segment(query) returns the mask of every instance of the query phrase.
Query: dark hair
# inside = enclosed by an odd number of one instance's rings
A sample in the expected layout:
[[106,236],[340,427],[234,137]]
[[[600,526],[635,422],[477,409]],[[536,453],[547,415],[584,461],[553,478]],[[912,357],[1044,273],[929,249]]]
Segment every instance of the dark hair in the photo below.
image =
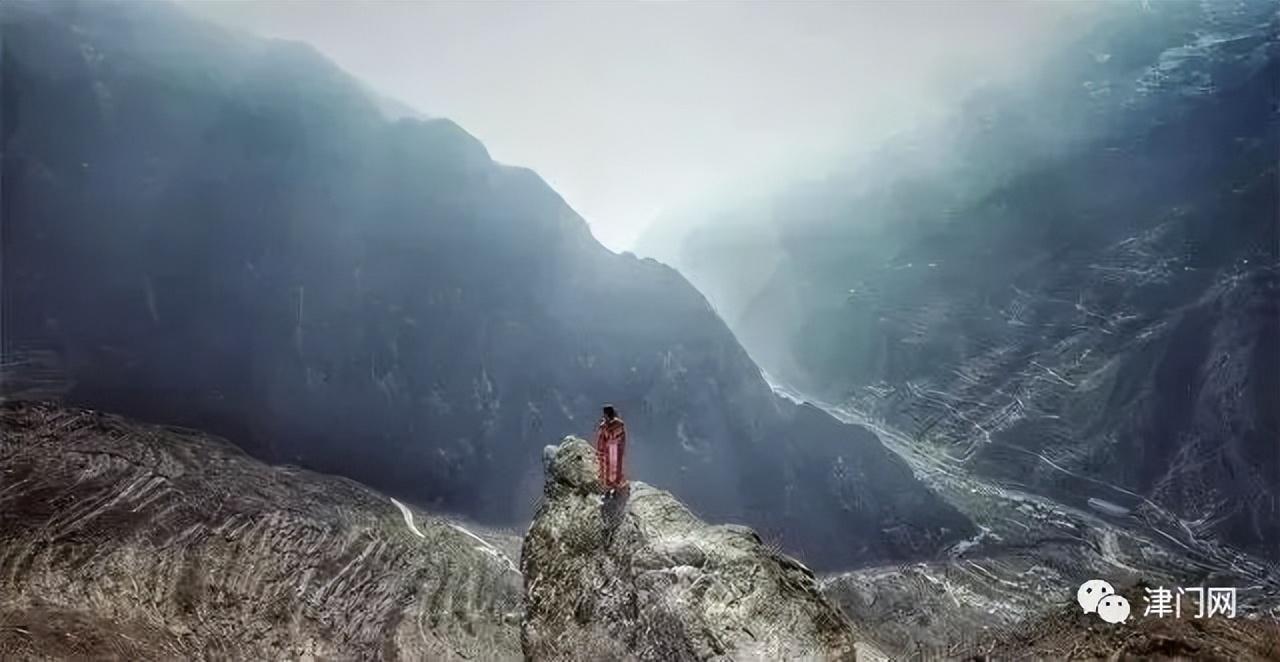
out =
[[605,404],[602,409],[604,416],[611,419],[617,417],[616,411],[614,407],[610,404]]

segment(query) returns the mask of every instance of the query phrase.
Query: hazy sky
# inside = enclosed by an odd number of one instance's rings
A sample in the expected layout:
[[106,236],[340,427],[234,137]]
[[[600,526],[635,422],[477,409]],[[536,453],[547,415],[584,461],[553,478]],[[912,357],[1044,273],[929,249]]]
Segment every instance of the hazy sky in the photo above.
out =
[[590,223],[596,236],[613,249],[626,249],[655,215],[747,175],[785,173],[789,164],[806,162],[873,141],[953,102],[976,76],[997,76],[1034,57],[1060,30],[1066,16],[1081,9],[1081,2],[825,2],[805,1],[740,3],[706,0],[683,2],[495,2],[192,0],[185,5],[205,16],[264,35],[307,41],[373,88],[428,115],[452,118],[484,143],[496,160],[535,168]]

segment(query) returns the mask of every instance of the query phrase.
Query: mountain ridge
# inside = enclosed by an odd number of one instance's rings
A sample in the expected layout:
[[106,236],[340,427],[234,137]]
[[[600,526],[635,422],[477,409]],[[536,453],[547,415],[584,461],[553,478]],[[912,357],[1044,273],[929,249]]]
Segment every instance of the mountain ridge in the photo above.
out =
[[[542,483],[538,450],[544,430],[590,432],[603,400],[617,404],[631,431],[630,471],[675,492],[706,517],[747,522],[825,568],[929,555],[972,530],[964,517],[931,494],[871,433],[778,398],[704,297],[670,266],[611,252],[592,238],[588,226],[535,172],[494,163],[481,143],[447,119],[387,121],[359,84],[305,47],[234,40],[172,8],[69,2],[50,7],[15,1],[2,12],[5,41],[4,351],[6,365],[58,366],[65,388],[46,394],[72,404],[203,429],[231,438],[258,457],[348,476],[402,499],[497,525],[522,524],[531,515]],[[8,376],[6,389],[26,383],[21,376]]]

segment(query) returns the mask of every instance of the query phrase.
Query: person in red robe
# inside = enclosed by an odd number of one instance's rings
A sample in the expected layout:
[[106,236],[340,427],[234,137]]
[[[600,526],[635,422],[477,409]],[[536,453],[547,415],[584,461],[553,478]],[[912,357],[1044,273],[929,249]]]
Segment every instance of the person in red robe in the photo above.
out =
[[625,425],[612,405],[604,405],[603,415],[597,427],[596,448],[601,483],[606,489],[609,496],[617,490],[626,486],[622,468],[626,439]]

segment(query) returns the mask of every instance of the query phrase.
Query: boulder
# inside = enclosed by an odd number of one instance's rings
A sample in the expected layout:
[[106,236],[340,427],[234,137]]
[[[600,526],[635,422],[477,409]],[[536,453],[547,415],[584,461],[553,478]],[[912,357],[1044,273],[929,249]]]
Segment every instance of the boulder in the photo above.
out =
[[669,493],[636,480],[613,496],[602,495],[592,447],[581,439],[566,437],[561,444],[544,449],[546,473],[543,499],[524,542],[520,564],[525,583],[526,616],[522,628],[522,645],[527,660],[578,659],[700,660],[709,659],[880,659],[878,651],[820,592],[813,573],[804,564],[763,543],[753,530],[741,525],[707,525]]

